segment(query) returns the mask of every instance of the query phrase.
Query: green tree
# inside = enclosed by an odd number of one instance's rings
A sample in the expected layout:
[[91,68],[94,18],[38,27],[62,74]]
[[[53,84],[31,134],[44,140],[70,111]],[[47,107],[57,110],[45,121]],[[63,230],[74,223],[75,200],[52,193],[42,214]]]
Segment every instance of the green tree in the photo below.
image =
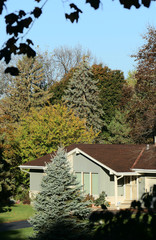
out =
[[97,135],[93,131],[92,129],[86,129],[84,120],[80,120],[79,117],[76,117],[73,111],[62,105],[56,105],[52,106],[47,106],[38,111],[36,109],[32,109],[29,114],[22,118],[18,127],[16,131],[16,140],[18,147],[17,151],[17,155],[21,157],[21,162],[26,162],[42,156],[46,154],[51,152],[56,151],[59,145],[67,146],[73,143],[92,143]]
[[97,132],[101,130],[102,124],[101,117],[102,113],[101,106],[99,100],[99,91],[97,86],[98,80],[94,78],[94,76],[85,58],[83,60],[75,70],[72,77],[69,82],[68,87],[65,91],[65,96],[64,94],[63,99],[66,103],[69,109],[73,109],[80,118],[81,119],[86,119],[86,124],[88,128],[93,127],[93,130]]
[[107,133],[104,133],[104,137],[103,138],[105,141],[105,143],[116,144],[126,144],[133,143],[133,141],[131,137],[131,130],[132,130],[129,123],[127,121],[128,116],[128,112],[122,112],[116,109],[114,117],[112,119],[109,124],[106,125],[107,129]]
[[87,202],[84,202],[83,199],[81,189],[75,175],[72,173],[68,162],[66,153],[63,149],[59,148],[56,155],[51,159],[52,162],[47,165],[45,172],[46,174],[43,178],[41,185],[41,192],[37,196],[34,202],[34,207],[36,211],[34,217],[29,220],[29,221],[33,226],[35,233],[33,239],[49,239],[53,240],[62,239],[62,240],[73,239],[77,240],[80,239],[84,239],[84,233],[86,225],[84,222],[87,218],[90,212]]
[[44,73],[42,65],[38,62],[36,58],[29,58],[25,56],[20,60],[18,61],[17,65],[20,72],[19,76],[15,77],[12,77],[11,83],[10,84],[7,89],[5,99],[4,97],[1,101],[1,107],[5,113],[11,116],[14,122],[18,121],[22,114],[29,112],[30,108],[33,107],[40,108],[46,104],[49,99],[50,99],[51,95],[49,92],[44,90]]
[[134,71],[129,71],[128,74],[126,81],[128,85],[132,87],[133,89],[137,83],[136,74],[136,70],[132,70]]
[[100,102],[102,107],[103,113],[103,121],[107,123],[109,123],[114,115],[115,113],[115,109],[119,107],[121,100],[123,96],[123,89],[125,82],[123,74],[124,73],[119,70],[112,70],[110,69],[106,66],[103,67],[101,64],[97,65],[96,64],[92,66],[92,71],[94,75],[95,79],[99,79],[97,86],[98,86],[100,92],[99,93]]
[[13,169],[14,167],[14,159],[10,158],[12,150],[11,147],[11,140],[12,142],[14,138],[13,131],[12,127],[8,125],[4,125],[5,120],[4,117],[0,117],[0,162],[0,212],[2,207],[9,204],[9,198],[13,195],[15,188],[15,177]]
[[58,104],[62,103],[62,98],[65,94],[65,92],[68,87],[69,82],[72,77],[75,70],[76,69],[70,69],[68,73],[64,75],[64,76],[59,82],[55,82],[50,88],[49,91],[52,95],[52,97],[50,99],[50,103],[53,104]]

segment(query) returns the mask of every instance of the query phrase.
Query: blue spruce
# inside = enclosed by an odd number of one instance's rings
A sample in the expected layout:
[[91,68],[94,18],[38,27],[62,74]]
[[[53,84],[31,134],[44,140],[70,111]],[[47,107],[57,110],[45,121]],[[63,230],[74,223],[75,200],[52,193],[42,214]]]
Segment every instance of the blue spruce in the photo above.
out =
[[88,207],[88,203],[83,201],[83,195],[81,187],[77,181],[76,177],[73,172],[72,172],[67,159],[67,155],[64,149],[59,148],[56,155],[51,158],[51,162],[47,164],[47,167],[41,185],[41,191],[37,196],[34,202],[35,214],[29,221],[33,226],[34,232],[34,236],[30,239],[44,240],[42,239],[51,240],[68,240],[72,239],[76,240],[81,239],[86,239],[87,227],[88,221],[87,219],[90,212],[90,208]]

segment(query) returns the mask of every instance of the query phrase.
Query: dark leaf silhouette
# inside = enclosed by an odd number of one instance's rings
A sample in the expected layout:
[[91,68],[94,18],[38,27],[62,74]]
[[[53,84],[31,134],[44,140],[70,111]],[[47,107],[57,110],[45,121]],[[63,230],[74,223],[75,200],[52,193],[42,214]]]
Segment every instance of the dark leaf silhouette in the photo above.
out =
[[27,14],[22,10],[20,10],[19,13],[19,17],[21,18]]
[[0,51],[0,60],[4,58],[6,63],[8,64],[10,62],[11,58],[11,51],[6,47],[4,48]]
[[9,48],[11,48],[13,44],[14,45],[17,41],[19,39],[15,39],[15,37],[10,38],[6,43],[6,46]]
[[35,18],[39,18],[42,13],[42,12],[41,8],[37,7],[36,6],[32,13],[33,14]]
[[28,28],[32,21],[32,19],[33,18],[30,17],[26,18],[20,21],[18,21],[16,26],[11,26],[13,25],[9,23],[8,25],[7,23],[6,31],[7,29],[7,33],[11,35],[13,34],[15,34],[13,35],[17,37],[19,33],[23,33],[24,29],[24,28]]
[[149,8],[150,4],[151,4],[151,0],[142,0],[142,4],[146,7]]
[[66,19],[70,19],[70,20],[73,24],[74,21],[78,22],[79,17],[79,13],[78,12],[74,12],[70,14],[65,14]]
[[70,8],[74,8],[77,12],[81,12],[82,14],[82,12],[76,5],[72,3],[71,5],[70,3]]
[[13,13],[9,14],[5,16],[5,20],[6,24],[12,24],[18,21],[18,15],[17,15]]
[[36,52],[28,45],[24,43],[21,43],[19,48],[20,52],[19,50],[18,54],[28,54],[26,55],[30,58],[31,57],[35,57],[36,56]]
[[2,13],[3,9],[4,5],[5,6],[4,2],[8,1],[6,0],[1,0],[0,3],[0,15]]
[[93,9],[98,9],[100,4],[100,0],[86,0],[86,3],[90,3],[91,7],[95,8]]
[[27,39],[26,41],[28,44],[28,45],[32,44],[30,45],[34,45],[32,41],[33,40]]
[[5,69],[5,73],[9,73],[13,76],[18,76],[19,74],[19,72],[18,68],[14,67],[8,67]]
[[128,0],[130,1],[124,0],[120,0],[120,4],[124,5],[124,8],[130,9],[133,5],[134,6],[138,9],[141,5],[140,6],[139,0]]
[[70,20],[73,24],[74,21],[78,22],[79,17],[79,13],[83,13],[82,12],[76,5],[72,3],[71,5],[70,3],[70,8],[75,8],[73,9],[77,10],[69,14],[66,13],[65,15],[66,19],[70,19]]
[[16,39],[13,37],[11,38],[6,42],[6,46],[10,51],[12,53],[16,54],[18,48],[17,47],[15,44],[18,39]]

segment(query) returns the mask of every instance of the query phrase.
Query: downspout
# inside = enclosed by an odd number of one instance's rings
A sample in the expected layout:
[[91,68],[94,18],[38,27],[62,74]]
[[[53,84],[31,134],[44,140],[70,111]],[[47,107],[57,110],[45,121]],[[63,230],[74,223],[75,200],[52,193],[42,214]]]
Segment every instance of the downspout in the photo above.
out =
[[21,171],[29,174],[30,176],[30,172],[27,171],[21,168],[20,169]]
[[116,174],[115,176],[114,174],[115,180],[115,205],[117,208],[118,204],[118,180],[122,178],[123,176],[122,174],[121,176],[117,178]]

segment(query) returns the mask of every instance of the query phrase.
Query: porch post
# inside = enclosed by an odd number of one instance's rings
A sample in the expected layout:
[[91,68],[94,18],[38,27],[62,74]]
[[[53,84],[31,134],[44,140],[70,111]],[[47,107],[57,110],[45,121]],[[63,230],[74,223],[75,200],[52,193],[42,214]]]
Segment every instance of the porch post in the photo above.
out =
[[118,176],[114,175],[114,178],[115,182],[114,180],[115,184],[115,206],[117,206],[118,199],[118,195],[117,182],[117,177]]

